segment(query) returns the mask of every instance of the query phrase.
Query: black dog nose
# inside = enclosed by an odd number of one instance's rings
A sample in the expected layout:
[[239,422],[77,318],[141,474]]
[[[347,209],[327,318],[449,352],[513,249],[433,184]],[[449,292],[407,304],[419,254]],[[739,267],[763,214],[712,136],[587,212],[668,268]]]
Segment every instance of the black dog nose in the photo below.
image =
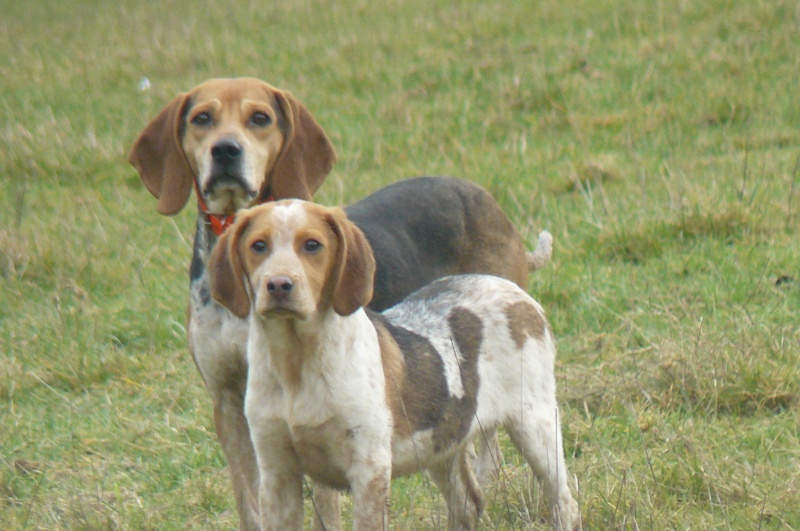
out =
[[267,283],[267,292],[277,300],[283,300],[289,296],[294,286],[292,281],[288,277],[282,276],[276,276],[270,278]]
[[215,162],[222,163],[231,163],[239,160],[243,151],[241,146],[235,139],[225,138],[216,143],[211,149],[211,155]]

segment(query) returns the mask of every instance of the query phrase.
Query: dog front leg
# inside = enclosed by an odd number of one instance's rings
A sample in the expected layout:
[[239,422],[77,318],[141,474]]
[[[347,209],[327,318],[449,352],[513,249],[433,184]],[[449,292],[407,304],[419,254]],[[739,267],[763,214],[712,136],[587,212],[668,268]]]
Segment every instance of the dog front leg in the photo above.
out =
[[367,458],[367,466],[361,469],[365,471],[352,474],[350,479],[353,501],[353,531],[370,530],[389,530],[389,503],[391,472],[391,456],[382,463],[376,460]]
[[302,474],[290,471],[283,467],[277,466],[275,471],[272,467],[261,471],[261,477],[259,493],[259,505],[261,517],[261,523],[263,531],[302,531],[304,514],[303,509]]
[[[293,445],[288,427],[283,419],[265,414],[264,405],[259,399],[264,397],[258,395],[258,387],[248,386],[248,396],[245,409],[247,418],[251,428],[251,435],[256,454],[259,474],[259,511],[262,531],[302,531],[304,518],[303,497],[303,471]],[[251,371],[249,383],[252,383],[253,377]]]
[[215,395],[214,418],[216,431],[227,460],[239,516],[239,530],[244,531],[260,531],[258,513],[258,469],[249,429],[244,412],[244,396],[236,390],[230,389]]
[[342,531],[340,499],[339,494],[335,489],[318,484],[314,486],[313,494],[314,520],[313,531]]

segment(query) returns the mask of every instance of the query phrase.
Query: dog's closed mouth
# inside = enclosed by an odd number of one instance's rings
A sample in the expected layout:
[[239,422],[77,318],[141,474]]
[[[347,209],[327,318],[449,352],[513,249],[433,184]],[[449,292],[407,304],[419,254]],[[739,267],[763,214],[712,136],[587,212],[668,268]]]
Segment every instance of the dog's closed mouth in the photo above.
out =
[[268,319],[298,318],[302,319],[306,316],[292,301],[286,300],[279,301],[271,297],[263,304],[259,305],[256,309],[257,313],[262,317]]
[[261,314],[263,316],[272,318],[293,317],[293,318],[298,316],[298,314],[295,310],[285,306],[276,306],[264,310]]
[[223,192],[227,192],[240,195],[245,196],[251,200],[255,198],[258,192],[252,189],[246,184],[238,173],[231,173],[227,171],[221,171],[223,172],[213,173],[203,191],[204,195],[209,198],[213,198]]
[[203,196],[207,202],[213,203],[217,206],[223,205],[223,213],[228,214],[233,214],[239,209],[253,202],[258,197],[258,191],[250,189],[238,178],[226,175],[222,176],[215,176],[211,178],[210,183],[203,189]]

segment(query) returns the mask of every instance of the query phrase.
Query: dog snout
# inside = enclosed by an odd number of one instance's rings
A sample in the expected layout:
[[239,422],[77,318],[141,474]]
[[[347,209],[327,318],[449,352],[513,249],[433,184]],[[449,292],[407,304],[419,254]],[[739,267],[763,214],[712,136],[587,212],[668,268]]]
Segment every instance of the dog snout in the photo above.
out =
[[294,287],[294,283],[289,277],[283,276],[275,276],[268,279],[267,284],[267,291],[273,298],[279,301],[282,301],[288,298]]
[[236,163],[240,160],[243,152],[243,148],[239,142],[232,138],[223,138],[211,147],[211,153],[213,160],[217,163],[226,165]]

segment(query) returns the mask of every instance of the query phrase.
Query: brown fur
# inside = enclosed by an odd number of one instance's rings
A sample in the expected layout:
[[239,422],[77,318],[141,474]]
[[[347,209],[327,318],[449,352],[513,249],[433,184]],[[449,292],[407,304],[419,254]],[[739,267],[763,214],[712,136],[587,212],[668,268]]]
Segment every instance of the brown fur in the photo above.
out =
[[[370,314],[371,321],[378,331],[384,371],[387,375],[387,394],[391,393],[389,403],[398,433],[410,434],[425,429],[432,428],[439,430],[446,426],[448,395],[448,389],[441,360],[428,340],[410,331],[391,325],[380,314]],[[397,366],[403,366],[402,374],[395,374]]]
[[[367,305],[372,298],[376,264],[371,248],[364,234],[353,224],[347,221],[347,217],[343,210],[338,208],[326,210],[324,217],[337,237],[338,245],[336,269],[330,276],[332,282],[331,297],[331,304],[337,313],[341,315],[350,315],[358,309]],[[309,206],[309,210],[313,212],[320,207],[315,205]],[[365,278],[370,280],[364,283]]]
[[484,190],[482,194],[476,196],[469,208],[483,212],[497,212],[493,215],[478,218],[470,218],[470,223],[466,231],[470,236],[463,256],[466,260],[460,269],[453,273],[476,273],[491,274],[511,280],[524,289],[527,288],[529,266],[524,245],[516,228],[498,206],[496,202],[489,192]]
[[250,303],[248,294],[239,273],[242,269],[242,262],[239,247],[239,241],[242,235],[249,225],[249,216],[241,215],[242,222],[236,225],[234,229],[227,231],[219,241],[210,259],[209,269],[212,275],[211,282],[212,294],[215,298],[224,297],[226,307],[236,316],[245,319],[250,313]]
[[531,337],[541,341],[545,334],[546,320],[539,310],[530,304],[520,302],[510,305],[506,310],[508,321],[509,331],[518,348],[522,348],[526,340]]
[[460,399],[451,401],[451,406],[446,410],[445,415],[441,423],[434,432],[433,437],[435,451],[440,452],[463,439],[468,431],[476,410],[479,381],[478,372],[478,358],[484,333],[481,321],[474,313],[462,308],[455,308],[448,318],[453,335],[453,340],[457,345],[463,356],[463,360],[459,366],[465,395]]
[[413,431],[414,425],[410,419],[403,398],[403,391],[407,380],[404,357],[397,343],[385,327],[376,323],[382,359],[386,381],[386,399],[393,414],[395,432],[402,437],[408,437]]

